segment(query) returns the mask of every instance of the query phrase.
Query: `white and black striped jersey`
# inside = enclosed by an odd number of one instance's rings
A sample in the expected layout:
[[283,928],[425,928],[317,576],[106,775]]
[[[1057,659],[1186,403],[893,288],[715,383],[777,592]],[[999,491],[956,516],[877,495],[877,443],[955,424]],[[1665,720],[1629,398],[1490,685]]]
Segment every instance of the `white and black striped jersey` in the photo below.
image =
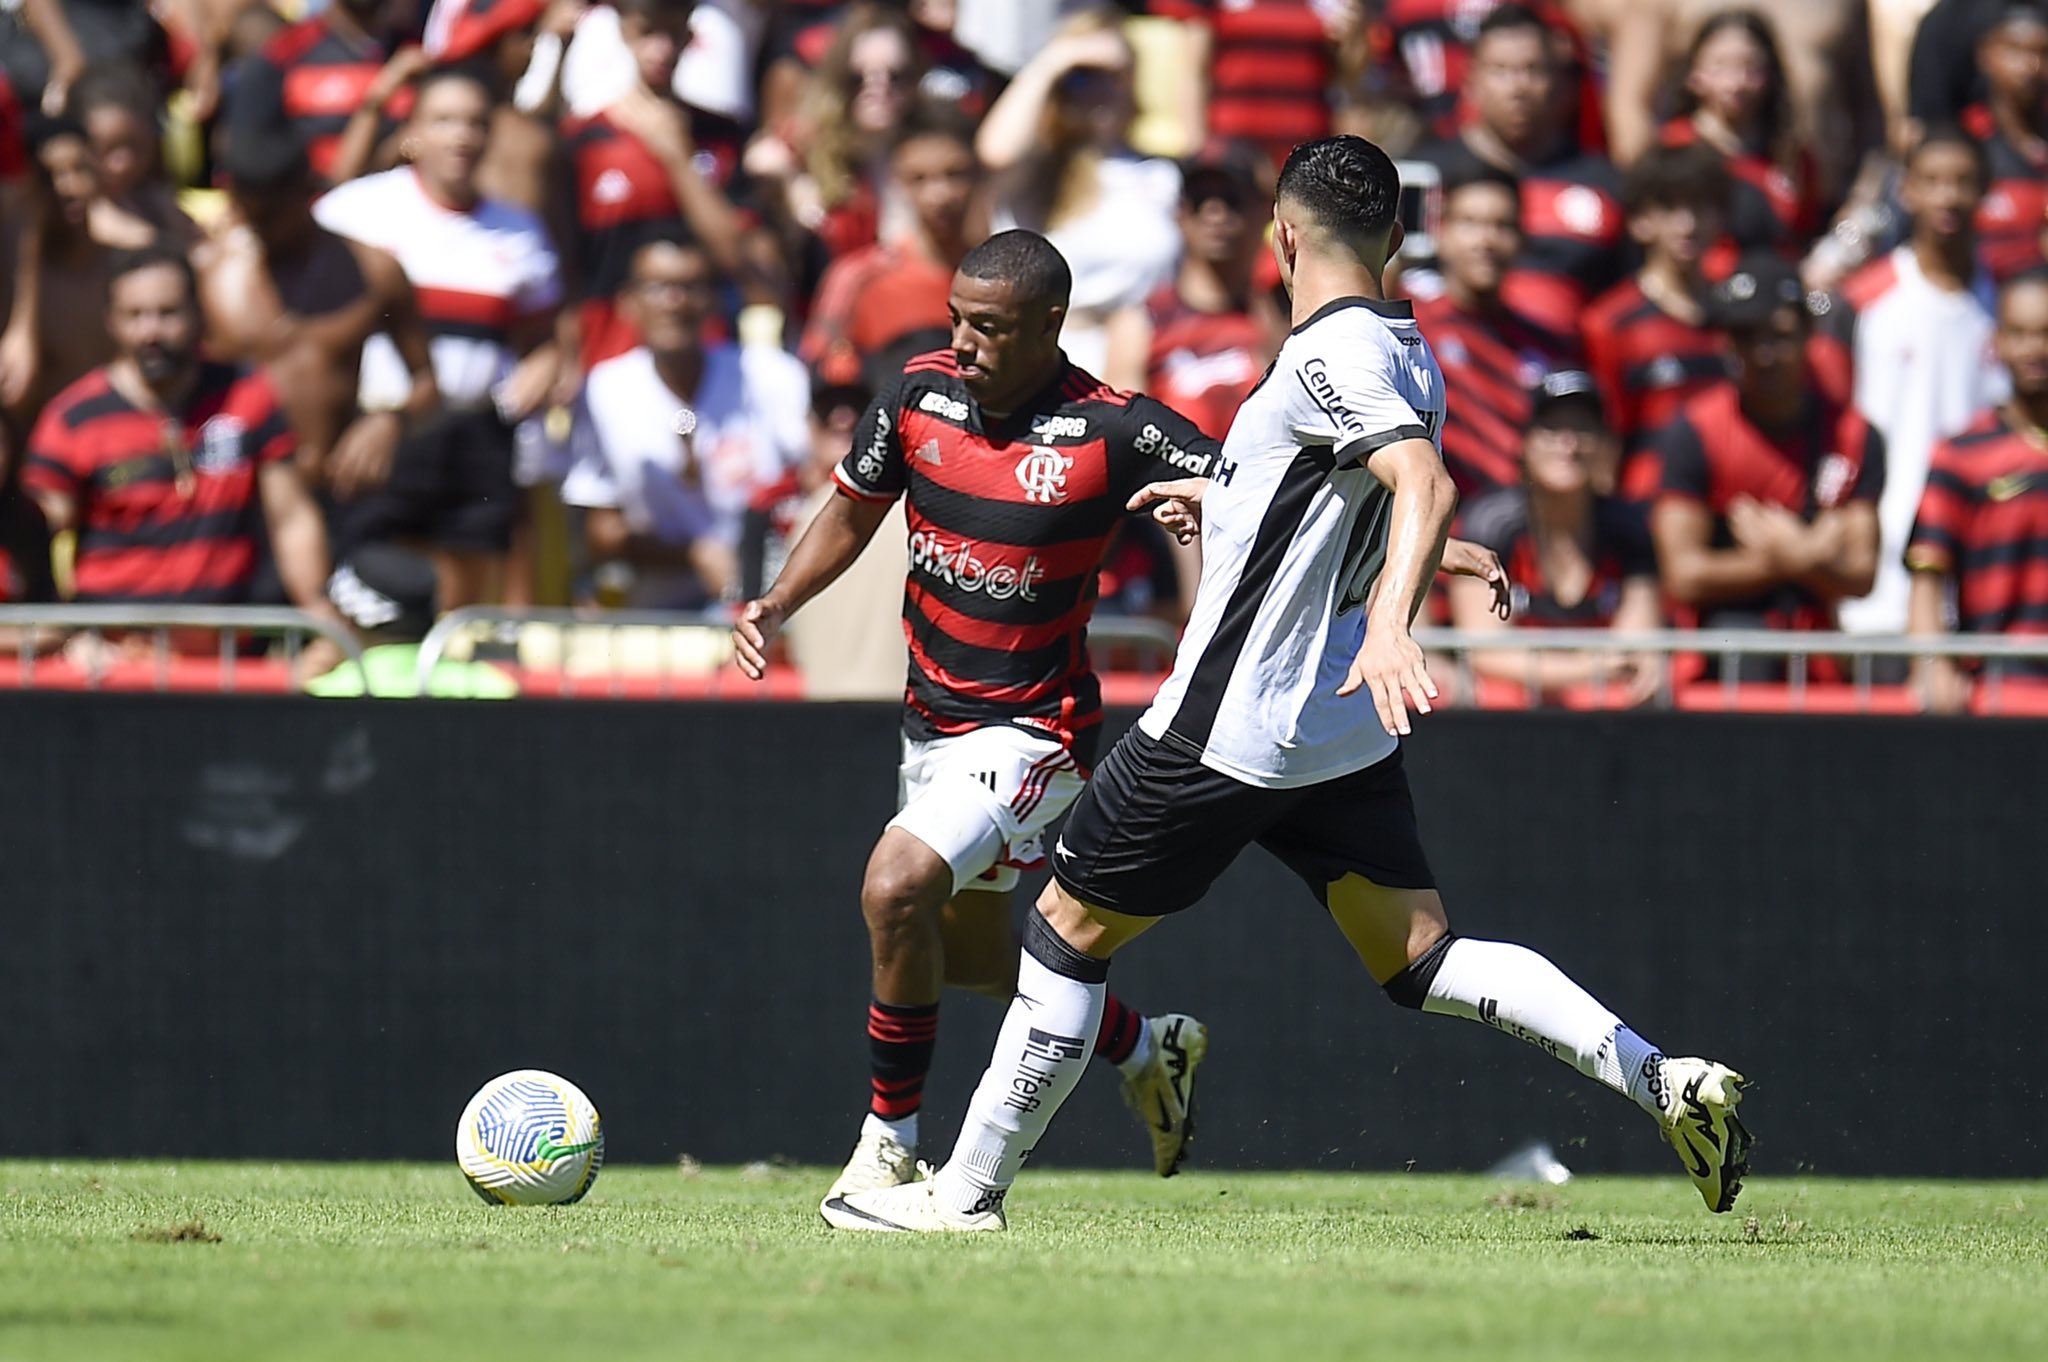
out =
[[1381,761],[1396,748],[1366,694],[1335,695],[1365,638],[1365,603],[1384,564],[1393,493],[1363,466],[1373,451],[1405,438],[1439,440],[1446,405],[1442,374],[1406,303],[1350,297],[1334,300],[1293,330],[1264,378],[1238,411],[1203,503],[1202,581],[1176,665],[1139,725],[1148,735],[1191,751],[1209,768],[1254,785],[1287,788],[1333,779]]

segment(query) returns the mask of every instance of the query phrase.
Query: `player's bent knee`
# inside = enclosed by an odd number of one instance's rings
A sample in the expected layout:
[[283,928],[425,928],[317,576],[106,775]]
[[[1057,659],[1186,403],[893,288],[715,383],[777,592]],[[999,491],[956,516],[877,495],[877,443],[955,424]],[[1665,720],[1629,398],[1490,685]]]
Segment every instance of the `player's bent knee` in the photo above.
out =
[[935,853],[905,836],[906,846],[887,838],[873,856],[864,877],[861,897],[863,913],[871,928],[904,924],[928,917],[935,917],[951,891],[952,869]]
[[1428,998],[1430,988],[1455,938],[1447,929],[1428,947],[1382,985],[1387,997],[1398,1005],[1415,1010],[1421,1010]]
[[1087,983],[1102,983],[1106,981],[1110,961],[1089,955],[1067,942],[1042,910],[1026,914],[1023,935],[1023,951],[1055,974]]

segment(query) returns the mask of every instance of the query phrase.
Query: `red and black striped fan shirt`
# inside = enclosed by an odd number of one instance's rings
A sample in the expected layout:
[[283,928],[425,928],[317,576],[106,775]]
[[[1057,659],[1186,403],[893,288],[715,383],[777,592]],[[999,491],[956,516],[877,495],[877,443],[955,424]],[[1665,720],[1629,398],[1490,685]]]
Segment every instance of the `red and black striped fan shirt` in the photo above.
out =
[[1905,557],[1909,569],[1942,573],[1955,578],[1959,624],[1963,632],[2048,634],[2048,450],[2021,435],[1997,410],[1982,414],[1966,432],[1936,446]]
[[1250,141],[1264,149],[1278,167],[1296,144],[1327,136],[1331,130],[1331,85],[1335,69],[1332,48],[1323,20],[1306,0],[1153,0],[1150,12],[1167,18],[1205,22],[1213,33],[1207,130],[1212,136]]
[[1531,414],[1531,391],[1548,373],[1579,366],[1576,344],[1508,310],[1478,313],[1461,310],[1447,295],[1414,303],[1417,322],[1445,376],[1447,409],[1442,441],[1445,463],[1462,497],[1520,483],[1523,435]]
[[645,243],[665,239],[692,241],[696,237],[683,214],[665,167],[643,143],[599,114],[567,120],[563,126],[563,148],[572,182],[568,189],[573,201],[569,241],[564,245],[582,301],[580,307],[583,325],[582,360],[585,370],[636,346],[639,338],[616,311],[614,297],[630,275],[633,256]]
[[904,729],[919,740],[1007,722],[1054,734],[1090,762],[1101,717],[1100,687],[1089,660],[1085,635],[1095,605],[1098,569],[1130,495],[1150,481],[1179,476],[1230,476],[1218,443],[1158,400],[1117,391],[1070,364],[1014,414],[987,424],[960,378],[951,350],[915,356],[867,408],[835,480],[841,493],[867,501],[906,500],[910,557],[903,618],[910,659]]
[[[1800,153],[1794,174],[1765,154],[1747,152],[1722,158],[1731,183],[1726,226],[1728,241],[1715,253],[1729,268],[1708,270],[1716,278],[1724,276],[1744,249],[1773,249],[1794,258],[1803,253],[1820,226],[1818,167],[1810,153]],[[1660,144],[1669,147],[1692,146],[1700,141],[1698,126],[1690,117],[1670,119],[1660,130]]]
[[1599,384],[1610,427],[1630,450],[1670,421],[1685,402],[1729,376],[1724,343],[1717,333],[1684,321],[1663,310],[1648,298],[1637,279],[1629,278],[1596,300],[1582,318],[1582,334],[1590,371]]
[[1144,304],[1154,331],[1147,359],[1147,390],[1179,411],[1190,415],[1201,429],[1220,441],[1226,436],[1237,411],[1258,382],[1274,346],[1259,322],[1248,311],[1204,312],[1191,307],[1180,297],[1176,286],[1168,284],[1155,291]]
[[75,575],[77,600],[176,603],[234,603],[242,600],[258,566],[259,468],[291,456],[297,443],[267,376],[209,363],[178,410],[167,412],[136,407],[110,384],[106,369],[95,370],[65,389],[46,408],[32,434],[21,476],[25,488],[75,498],[79,509]]
[[[1462,96],[1479,27],[1502,0],[1384,0],[1370,42],[1377,67],[1394,74],[1391,91],[1425,119],[1432,134],[1442,137],[1453,136],[1465,120]],[[1580,146],[1594,151],[1606,147],[1600,96],[1586,42],[1564,11],[1552,0],[1536,0],[1529,7],[1559,35],[1570,56],[1562,75],[1571,87],[1574,115],[1572,121]]]
[[1982,144],[1990,169],[1990,184],[1976,216],[1979,258],[1998,283],[2043,264],[2041,241],[2048,208],[2048,155],[2028,152],[2003,133],[1988,110],[1980,104],[1964,112],[1961,125]]
[[[313,171],[324,179],[329,172],[348,122],[390,55],[380,42],[343,37],[317,16],[282,29],[237,71],[229,111],[234,136],[271,137],[289,127],[304,141]],[[379,139],[389,135],[410,112],[412,91],[403,88],[386,104]]]

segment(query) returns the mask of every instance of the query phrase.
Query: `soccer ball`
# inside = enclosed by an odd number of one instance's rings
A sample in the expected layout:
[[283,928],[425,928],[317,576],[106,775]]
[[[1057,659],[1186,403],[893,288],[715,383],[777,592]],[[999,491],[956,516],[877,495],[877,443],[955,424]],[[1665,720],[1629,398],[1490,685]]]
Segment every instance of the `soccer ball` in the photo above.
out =
[[603,1162],[604,1140],[599,1112],[579,1088],[555,1074],[537,1070],[519,1070],[496,1077],[479,1089],[462,1114],[455,1136],[456,1160],[471,1188],[488,1203],[515,1205],[558,1205],[577,1202],[591,1189]]

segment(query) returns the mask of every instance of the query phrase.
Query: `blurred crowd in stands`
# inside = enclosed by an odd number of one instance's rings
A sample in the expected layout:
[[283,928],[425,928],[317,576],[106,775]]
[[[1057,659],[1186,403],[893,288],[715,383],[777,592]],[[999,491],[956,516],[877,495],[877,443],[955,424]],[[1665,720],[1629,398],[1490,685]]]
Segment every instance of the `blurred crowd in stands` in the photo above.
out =
[[[1067,353],[1117,386],[1153,392],[1219,436],[1289,329],[1266,239],[1275,170],[1293,143],[1338,130],[1372,136],[1402,162],[1406,240],[1389,288],[1413,300],[1449,381],[1446,456],[1462,496],[1461,533],[1497,549],[1515,579],[1514,623],[1494,620],[1483,588],[1452,589],[1431,607],[1460,629],[1704,627],[2048,635],[2048,0],[1124,0],[611,0],[0,0],[0,601],[288,603],[365,629],[474,603],[714,608],[760,590],[821,500],[868,394],[910,355],[946,344],[952,266],[991,230],[1042,230],[1073,266]],[[836,606],[812,609],[836,672],[901,668],[888,645],[855,663],[862,639],[893,639],[904,557],[886,532]],[[1194,584],[1149,523],[1135,519],[1101,577],[1102,612],[1180,620]],[[1640,653],[1483,653],[1478,670],[1546,692],[1594,683],[1647,699],[1663,664]],[[1966,703],[1970,664],[1921,662],[1916,681],[1934,708]]]

